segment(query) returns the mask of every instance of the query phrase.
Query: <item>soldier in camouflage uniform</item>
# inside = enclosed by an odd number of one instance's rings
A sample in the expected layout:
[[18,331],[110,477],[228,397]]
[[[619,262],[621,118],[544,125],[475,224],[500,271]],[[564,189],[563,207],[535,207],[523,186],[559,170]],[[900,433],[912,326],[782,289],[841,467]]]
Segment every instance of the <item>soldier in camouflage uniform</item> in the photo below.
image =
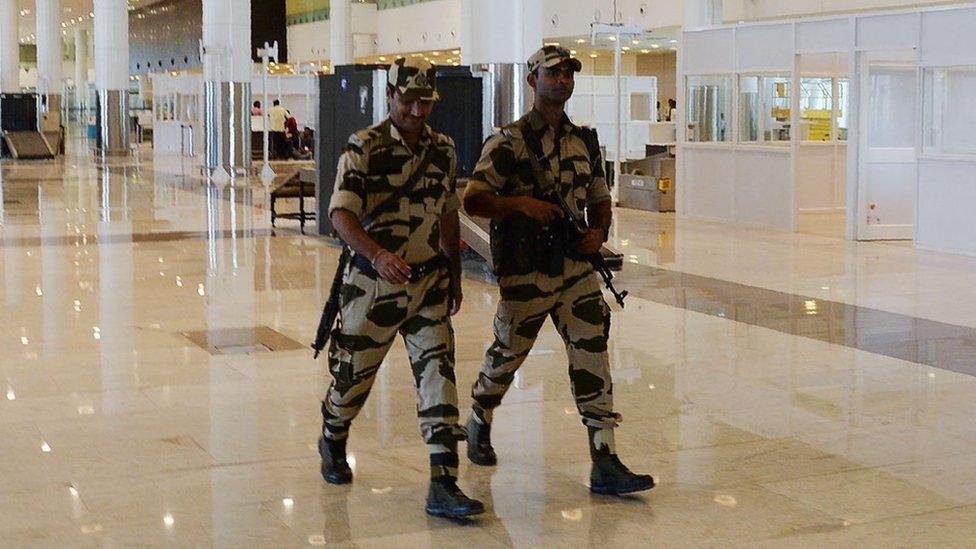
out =
[[339,485],[353,480],[345,450],[350,425],[367,399],[376,374],[398,332],[404,339],[416,384],[420,430],[430,452],[431,482],[426,511],[433,515],[460,517],[483,513],[484,505],[465,496],[456,485],[458,461],[457,444],[465,436],[458,422],[458,401],[455,374],[454,335],[449,317],[459,310],[461,300],[458,213],[460,205],[456,190],[456,148],[451,138],[434,132],[425,124],[438,97],[435,68],[425,61],[399,59],[390,67],[387,93],[391,115],[381,123],[352,135],[339,161],[335,189],[329,209],[334,228],[354,254],[343,275],[340,297],[340,326],[334,331],[328,354],[332,383],[322,404],[323,435],[319,443],[324,479]]
[[[582,66],[566,49],[546,45],[528,60],[528,83],[535,91],[534,108],[527,115],[488,140],[465,192],[464,207],[469,214],[492,219],[491,244],[495,273],[499,275],[500,301],[494,321],[495,340],[487,352],[484,365],[472,390],[474,405],[468,424],[468,456],[476,464],[493,465],[497,459],[489,438],[493,411],[501,402],[516,373],[528,355],[546,318],[551,318],[566,345],[572,389],[583,424],[588,428],[592,461],[591,491],[619,495],[649,489],[655,485],[651,476],[631,473],[616,456],[613,433],[621,417],[613,411],[612,384],[608,358],[610,315],[593,268],[582,256],[598,253],[607,237],[612,218],[610,196],[595,132],[573,125],[563,110],[574,89],[574,75]],[[589,228],[575,248],[546,259],[552,244],[537,244],[535,237],[561,221],[563,210],[537,197],[548,189],[557,189],[578,219],[586,210]]]

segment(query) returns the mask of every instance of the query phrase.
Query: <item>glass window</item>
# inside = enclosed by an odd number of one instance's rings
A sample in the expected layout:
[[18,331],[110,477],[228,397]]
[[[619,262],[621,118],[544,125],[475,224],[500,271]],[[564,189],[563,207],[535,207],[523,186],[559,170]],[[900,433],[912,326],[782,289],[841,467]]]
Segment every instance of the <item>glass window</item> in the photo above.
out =
[[763,129],[764,140],[768,142],[784,142],[790,140],[790,118],[791,79],[788,77],[768,76],[763,78],[763,94],[764,104],[763,117],[765,123]]
[[871,99],[867,114],[867,123],[864,129],[869,146],[879,148],[904,148],[915,147],[916,127],[917,120],[910,116],[896,116],[892,113],[909,113],[916,112],[917,78],[917,70],[912,67],[872,65],[869,69],[866,93]]
[[817,141],[828,142],[832,140],[833,109],[833,78],[813,77],[801,78],[800,103],[800,139],[804,141]]
[[731,118],[732,91],[731,78],[723,76],[710,77],[700,76],[689,76],[687,82],[687,101],[686,105],[687,141],[692,142],[727,142],[731,140],[729,125]]
[[945,94],[943,126],[943,146],[947,153],[976,153],[976,91],[976,67],[966,69],[951,69],[946,71],[945,84]]
[[836,78],[837,92],[837,118],[836,122],[837,132],[837,141],[847,141],[849,122],[848,118],[850,90],[849,79],[845,78]]
[[739,82],[739,142],[758,142],[760,137],[760,120],[759,116],[760,110],[760,76],[741,76]]

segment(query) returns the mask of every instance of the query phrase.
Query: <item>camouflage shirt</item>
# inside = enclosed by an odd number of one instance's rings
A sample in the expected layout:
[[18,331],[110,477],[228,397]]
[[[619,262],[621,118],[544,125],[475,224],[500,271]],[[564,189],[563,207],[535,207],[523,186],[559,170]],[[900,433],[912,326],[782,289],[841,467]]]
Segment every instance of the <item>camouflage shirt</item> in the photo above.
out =
[[[557,187],[566,203],[580,219],[584,218],[585,208],[611,200],[605,177],[602,158],[600,154],[595,132],[573,125],[565,115],[559,132],[553,130],[535,109],[521,119],[488,140],[465,191],[467,196],[483,193],[492,193],[504,196],[533,196],[536,185],[542,185],[541,194]],[[542,265],[557,265],[550,254],[558,254],[548,243],[540,241],[537,223],[517,214],[504,220],[494,220],[490,226],[492,265],[495,274],[501,276],[530,273],[542,269]],[[540,184],[534,170],[531,154],[522,131],[532,131],[547,162],[540,162],[540,168],[545,170],[545,182]]]
[[583,136],[584,129],[576,126],[564,115],[563,125],[558,135],[544,120],[539,112],[533,109],[520,120],[489,139],[486,144],[465,191],[466,195],[481,193],[493,193],[505,196],[532,196],[536,181],[528,149],[522,135],[522,128],[527,127],[534,132],[541,144],[543,153],[549,161],[546,184],[550,186],[558,185],[568,205],[575,210],[576,214],[582,217],[587,206],[593,206],[611,199],[605,177],[602,157],[592,159]]
[[[417,263],[427,261],[439,253],[440,219],[442,215],[459,209],[460,205],[456,185],[456,149],[451,138],[426,128],[416,154],[411,151],[390,119],[388,118],[379,124],[353,134],[339,160],[335,188],[329,207],[330,216],[336,209],[344,209],[356,215],[362,220],[365,231],[383,248],[392,252],[408,263]],[[393,190],[405,184],[420,163],[425,150],[433,156],[424,176],[408,194],[400,198],[399,207],[387,209],[374,218],[373,211],[389,197]]]

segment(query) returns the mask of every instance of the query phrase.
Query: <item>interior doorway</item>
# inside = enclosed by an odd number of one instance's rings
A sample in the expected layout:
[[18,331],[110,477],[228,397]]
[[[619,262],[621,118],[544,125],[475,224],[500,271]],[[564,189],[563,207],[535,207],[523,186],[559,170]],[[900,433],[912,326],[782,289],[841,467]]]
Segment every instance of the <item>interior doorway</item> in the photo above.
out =
[[914,238],[917,178],[917,159],[916,140],[919,115],[918,86],[918,60],[915,50],[883,52],[861,52],[858,57],[860,78],[858,179],[856,236],[857,240],[910,240]]
[[799,145],[797,150],[795,175],[796,227],[797,232],[844,239],[847,227],[846,204],[848,141],[848,131],[851,110],[848,54],[844,52],[807,53],[796,56],[799,75],[798,134]]

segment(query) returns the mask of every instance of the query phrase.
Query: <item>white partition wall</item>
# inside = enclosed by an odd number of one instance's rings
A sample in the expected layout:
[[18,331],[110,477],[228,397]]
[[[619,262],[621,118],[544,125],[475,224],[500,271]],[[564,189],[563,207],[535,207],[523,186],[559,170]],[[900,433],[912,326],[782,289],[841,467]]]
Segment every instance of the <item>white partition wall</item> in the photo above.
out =
[[923,248],[976,255],[976,132],[976,6],[963,9],[928,11],[921,13],[919,59],[922,87],[922,137],[919,144],[916,245]]
[[[567,105],[567,113],[575,124],[592,127],[598,131],[601,143],[606,149],[605,161],[616,161],[616,136],[614,115],[615,111],[616,95],[614,87],[614,76],[577,75],[575,92]],[[623,161],[644,159],[646,155],[646,145],[651,144],[650,125],[656,122],[657,82],[656,77],[634,76],[623,76],[622,81],[622,111],[624,115],[624,142],[622,148],[625,157]]]
[[976,140],[976,4],[925,9],[685,30],[679,57],[679,215],[795,231],[798,216],[806,212],[847,210],[845,233],[849,239],[913,238],[918,247],[976,255]]
[[[719,28],[684,32],[680,57],[679,102],[679,214],[747,225],[792,230],[794,224],[793,169],[789,136],[789,115],[793,101],[791,81],[794,68],[793,51],[795,23],[780,23]],[[761,117],[762,113],[779,113],[779,117]]]

